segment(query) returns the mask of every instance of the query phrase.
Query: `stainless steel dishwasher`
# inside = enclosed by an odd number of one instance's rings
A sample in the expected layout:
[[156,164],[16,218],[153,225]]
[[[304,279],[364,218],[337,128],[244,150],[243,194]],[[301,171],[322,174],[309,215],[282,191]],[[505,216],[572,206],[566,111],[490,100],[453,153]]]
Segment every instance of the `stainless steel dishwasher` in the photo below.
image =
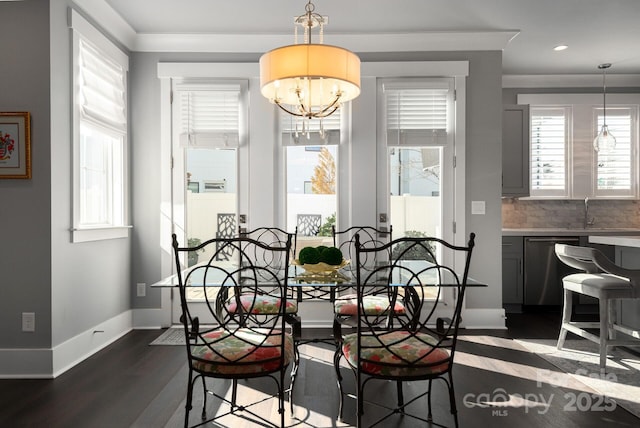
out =
[[563,295],[562,278],[575,271],[558,260],[554,248],[556,243],[563,243],[571,245],[579,245],[579,237],[525,237],[524,248],[524,306],[561,306],[563,302]]

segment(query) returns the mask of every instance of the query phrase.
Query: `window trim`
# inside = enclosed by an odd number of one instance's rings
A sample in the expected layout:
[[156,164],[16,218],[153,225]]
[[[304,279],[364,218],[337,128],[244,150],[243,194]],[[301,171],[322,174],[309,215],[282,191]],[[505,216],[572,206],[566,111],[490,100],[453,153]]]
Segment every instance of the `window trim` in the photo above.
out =
[[[72,131],[73,139],[72,178],[73,186],[71,241],[75,243],[110,239],[129,238],[129,229],[133,228],[129,224],[129,178],[128,155],[129,136],[128,127],[128,93],[127,76],[129,64],[128,56],[76,11],[71,8],[70,13],[70,24],[72,39],[72,69],[73,93],[72,97],[73,105]],[[79,100],[79,85],[78,81],[79,69],[78,60],[81,40],[98,49],[112,61],[123,67],[125,75],[124,89],[125,103],[124,108],[127,121],[126,127],[123,133],[122,160],[122,224],[111,225],[85,226],[80,224],[80,144],[80,128],[82,115]]]
[[[602,93],[596,93],[592,94],[517,94],[517,104],[529,104],[532,112],[536,107],[555,107],[568,106],[573,107],[572,116],[567,118],[568,123],[567,160],[567,188],[564,195],[535,195],[532,188],[530,197],[523,199],[560,199],[564,200],[579,199],[586,197],[603,200],[613,200],[628,199],[635,200],[639,198],[639,187],[638,183],[640,179],[639,169],[640,163],[637,158],[640,141],[638,134],[638,125],[639,117],[632,118],[632,128],[631,159],[631,189],[625,194],[620,194],[619,190],[609,192],[596,189],[595,184],[597,176],[595,151],[591,151],[589,165],[576,166],[576,157],[579,150],[574,141],[587,138],[591,143],[595,137],[593,123],[594,109],[602,105]],[[630,107],[638,112],[640,104],[640,94],[625,94],[616,93],[607,95],[607,109],[616,107]],[[589,119],[580,118],[582,124],[581,128],[576,128],[576,115],[583,115],[586,109],[590,110]],[[582,179],[576,182],[576,177],[585,177],[588,173],[588,189],[581,188]],[[582,147],[582,154],[587,153]],[[588,132],[588,136],[582,135]]]

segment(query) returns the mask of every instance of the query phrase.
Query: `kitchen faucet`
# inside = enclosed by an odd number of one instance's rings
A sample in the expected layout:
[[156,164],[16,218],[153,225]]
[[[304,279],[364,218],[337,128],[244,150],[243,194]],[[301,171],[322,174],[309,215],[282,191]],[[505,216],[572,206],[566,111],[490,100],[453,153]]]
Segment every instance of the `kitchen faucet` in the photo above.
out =
[[585,196],[584,203],[584,215],[583,228],[585,229],[591,226],[595,223],[595,217],[589,218],[589,198]]

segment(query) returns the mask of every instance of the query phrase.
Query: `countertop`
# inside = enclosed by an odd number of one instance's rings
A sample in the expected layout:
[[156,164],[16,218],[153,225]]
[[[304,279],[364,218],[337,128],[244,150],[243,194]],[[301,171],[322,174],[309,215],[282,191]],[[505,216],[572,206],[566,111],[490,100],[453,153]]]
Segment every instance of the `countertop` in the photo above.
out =
[[640,229],[624,228],[581,228],[577,229],[565,228],[519,228],[517,229],[502,229],[502,235],[505,236],[609,236],[613,237],[628,236],[635,236],[636,238],[640,238]]
[[640,248],[640,235],[633,236],[589,236],[589,242],[591,243],[604,244],[620,246]]

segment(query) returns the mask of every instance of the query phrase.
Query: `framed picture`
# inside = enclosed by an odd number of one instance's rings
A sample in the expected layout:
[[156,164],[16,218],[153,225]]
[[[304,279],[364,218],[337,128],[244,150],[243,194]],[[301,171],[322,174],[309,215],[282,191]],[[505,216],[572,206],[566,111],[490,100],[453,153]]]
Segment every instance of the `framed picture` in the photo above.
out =
[[31,179],[31,153],[30,130],[30,112],[0,112],[0,179]]

